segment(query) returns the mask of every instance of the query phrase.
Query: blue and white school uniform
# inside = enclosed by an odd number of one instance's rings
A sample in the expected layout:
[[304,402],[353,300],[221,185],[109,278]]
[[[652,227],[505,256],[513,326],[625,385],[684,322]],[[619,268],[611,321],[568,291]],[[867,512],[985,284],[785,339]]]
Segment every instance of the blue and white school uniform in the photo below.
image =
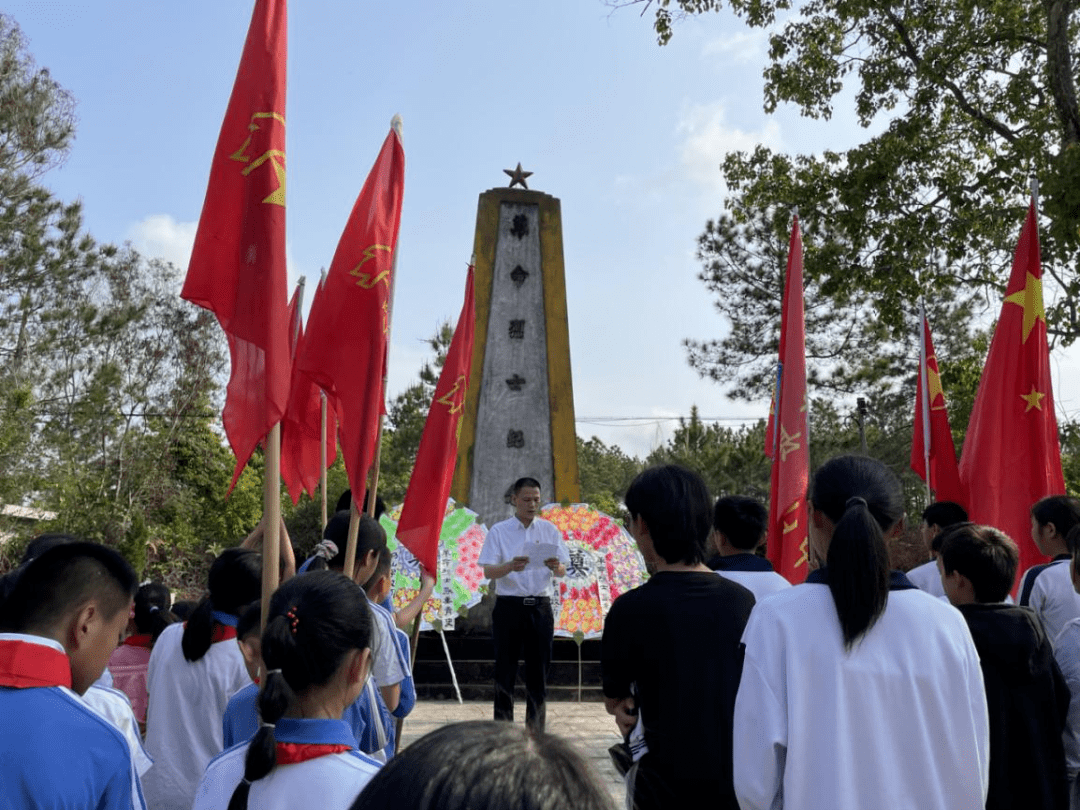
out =
[[119,690],[99,685],[95,682],[83,696],[83,700],[121,732],[127,741],[136,772],[141,776],[152,766],[153,761],[144,748],[141,734],[129,697]]
[[[248,805],[253,810],[292,810],[299,807],[310,807],[322,810],[348,810],[360,792],[378,771],[378,763],[357,751],[352,733],[345,721],[328,719],[301,719],[284,717],[277,722],[274,733],[278,748],[278,763],[284,760],[282,745],[289,746],[294,763],[276,765],[267,776],[251,783]],[[225,810],[244,773],[248,743],[227,750],[211,761],[197,789],[192,810]],[[327,749],[310,746],[331,746],[332,753],[321,753]]]
[[756,602],[771,594],[790,588],[791,584],[782,576],[777,574],[768,560],[751,553],[745,553],[718,557],[712,561],[716,573],[743,586],[753,592]]
[[1080,596],[1074,590],[1071,577],[1071,556],[1063,553],[1049,563],[1034,566],[1025,573],[1022,579],[1019,604],[1033,609],[1042,621],[1048,638],[1055,641],[1069,622],[1080,617]]
[[[259,729],[258,700],[260,685],[253,683],[238,692],[229,699],[223,718],[223,735],[225,750],[249,741]],[[351,729],[356,740],[362,739],[370,722],[371,712],[366,691],[354,703],[347,707],[342,718]]]
[[132,764],[129,747],[120,731],[87,705],[71,688],[70,662],[62,645],[50,639],[32,635],[0,633],[0,717],[4,723],[0,735],[0,806],[34,810],[93,808],[97,810],[145,810],[139,779]]
[[1074,619],[1067,624],[1054,642],[1054,657],[1069,689],[1071,698],[1063,738],[1067,775],[1069,782],[1070,810],[1080,810],[1080,619]]
[[152,651],[147,674],[148,701],[146,747],[155,763],[143,778],[143,785],[150,810],[190,810],[196,789],[209,761],[223,750],[222,720],[229,698],[252,682],[235,639],[235,617],[214,612],[217,639],[203,657],[192,663],[184,658],[181,643],[184,625],[177,623],[169,626],[161,634]]
[[734,711],[734,788],[742,810],[862,810],[879,807],[914,808],[921,810],[983,810],[989,786],[989,720],[980,662],[965,619],[959,611],[911,585],[901,573],[893,572],[886,608],[873,626],[847,651],[827,579],[827,569],[812,572],[805,583],[769,597],[754,607],[744,632],[745,659]]

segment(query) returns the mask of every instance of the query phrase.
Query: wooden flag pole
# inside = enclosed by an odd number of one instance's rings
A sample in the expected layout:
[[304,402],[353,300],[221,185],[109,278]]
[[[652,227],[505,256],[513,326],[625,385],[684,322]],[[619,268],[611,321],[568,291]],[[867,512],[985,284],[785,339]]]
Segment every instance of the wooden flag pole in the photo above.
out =
[[929,382],[927,365],[928,361],[926,341],[926,314],[923,300],[920,296],[919,306],[920,381],[921,395],[920,409],[922,416],[920,428],[922,432],[924,448],[923,448],[926,491],[928,506],[933,500],[933,496],[931,484],[931,467],[930,463],[931,445]]
[[347,577],[352,578],[355,564],[356,552],[360,513],[355,496],[351,498],[350,515],[350,521],[348,530],[343,572]]
[[325,392],[320,390],[321,410],[321,437],[320,460],[321,469],[320,476],[321,516],[321,526],[324,531],[327,523],[327,455],[326,446],[328,429],[327,422],[328,411],[327,400]]
[[280,530],[281,517],[280,506],[280,474],[281,430],[279,422],[271,430],[266,439],[264,491],[264,514],[265,526],[262,551],[263,559],[261,617],[261,627],[265,629],[268,619],[270,598],[279,583]]

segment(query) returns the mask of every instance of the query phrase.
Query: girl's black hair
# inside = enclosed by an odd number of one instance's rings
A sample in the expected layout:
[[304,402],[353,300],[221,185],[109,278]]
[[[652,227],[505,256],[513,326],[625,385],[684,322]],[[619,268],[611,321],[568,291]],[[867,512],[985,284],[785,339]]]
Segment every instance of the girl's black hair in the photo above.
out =
[[245,607],[240,611],[236,628],[238,640],[243,640],[249,636],[257,634],[259,630],[259,625],[261,621],[261,600],[256,600]]
[[889,557],[884,534],[903,517],[904,507],[900,482],[893,472],[881,462],[864,456],[838,456],[820,466],[812,478],[809,499],[815,510],[821,512],[833,522],[834,528],[827,554],[828,583],[837,611],[846,648],[850,649],[858,639],[872,627],[886,607],[889,590]]
[[262,724],[249,745],[243,778],[230,799],[228,810],[246,810],[251,783],[266,776],[276,766],[276,740],[273,726],[308,688],[324,684],[336,673],[347,653],[371,647],[372,621],[366,597],[358,585],[337,572],[319,571],[292,578],[281,586],[271,598],[267,625],[262,636],[262,656],[266,669],[258,704]]
[[632,481],[624,497],[626,507],[631,516],[642,518],[647,526],[655,552],[669,564],[680,563],[691,565],[703,562],[707,555],[706,545],[712,526],[712,501],[706,485],[699,474],[674,464],[647,468]]
[[1059,495],[1042,498],[1031,507],[1030,514],[1040,525],[1054,524],[1057,534],[1066,539],[1074,526],[1080,525],[1080,499],[1070,496]]
[[554,735],[532,733],[509,722],[473,721],[445,725],[419,739],[381,769],[355,800],[351,810],[500,810],[507,807],[523,810],[614,810],[615,805],[609,793],[600,783],[582,756],[568,743]]
[[151,644],[155,643],[163,630],[177,619],[170,611],[171,603],[171,593],[168,587],[160,583],[152,582],[139,587],[134,599],[133,616],[137,631],[142,634],[149,634],[151,638]]
[[[307,571],[326,570],[342,571],[344,567],[350,514],[350,510],[343,510],[336,513],[328,522],[324,530],[324,538],[332,541],[337,547],[338,553],[329,560],[316,556]],[[377,520],[366,514],[359,516],[358,533],[356,544],[356,559],[360,560],[371,551],[378,551],[387,546],[386,531]]]
[[234,548],[226,550],[215,560],[210,569],[208,582],[209,594],[201,600],[188,619],[182,637],[182,650],[186,661],[195,662],[202,658],[210,648],[213,636],[213,610],[237,616],[241,608],[261,596],[262,555],[249,549]]

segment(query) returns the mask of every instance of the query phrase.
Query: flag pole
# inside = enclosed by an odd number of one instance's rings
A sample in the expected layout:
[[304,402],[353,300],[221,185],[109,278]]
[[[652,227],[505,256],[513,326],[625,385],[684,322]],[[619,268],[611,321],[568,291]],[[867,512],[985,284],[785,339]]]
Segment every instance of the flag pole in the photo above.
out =
[[[374,518],[381,465],[381,450],[385,413],[380,413],[376,442],[374,461],[369,492],[365,494],[368,501],[368,514]],[[398,264],[400,240],[394,244],[388,301],[386,332],[386,350],[388,355],[391,337],[392,319]],[[392,119],[391,126],[397,134],[399,141],[403,144],[403,123],[400,114],[395,114]],[[384,372],[381,384],[384,406],[388,384],[388,356],[387,361],[384,365]]]
[[321,526],[324,531],[327,523],[327,454],[326,450],[327,432],[327,417],[328,413],[326,393],[320,389],[321,413],[320,482],[321,510]]
[[926,491],[928,506],[933,500],[931,481],[931,467],[930,463],[931,447],[929,383],[927,366],[928,362],[926,340],[926,317],[924,300],[920,295],[919,302],[919,312],[920,316],[919,331],[921,400],[920,404]]
[[261,627],[265,629],[267,623],[271,596],[278,586],[279,580],[280,525],[281,518],[280,505],[280,471],[281,431],[280,422],[272,427],[266,439],[264,490],[264,511],[265,527],[262,552],[263,558],[261,615]]

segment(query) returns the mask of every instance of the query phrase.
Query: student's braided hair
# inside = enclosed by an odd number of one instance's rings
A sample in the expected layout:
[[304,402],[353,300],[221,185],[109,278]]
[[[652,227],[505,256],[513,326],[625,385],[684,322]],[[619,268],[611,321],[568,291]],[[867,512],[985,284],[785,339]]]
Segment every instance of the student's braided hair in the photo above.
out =
[[324,684],[337,672],[348,652],[371,647],[372,621],[366,597],[359,586],[338,572],[318,571],[292,578],[282,585],[271,598],[268,621],[261,640],[262,656],[266,669],[258,703],[262,725],[249,745],[243,778],[230,799],[228,810],[246,810],[251,783],[268,775],[276,765],[276,742],[274,726],[307,689]]

